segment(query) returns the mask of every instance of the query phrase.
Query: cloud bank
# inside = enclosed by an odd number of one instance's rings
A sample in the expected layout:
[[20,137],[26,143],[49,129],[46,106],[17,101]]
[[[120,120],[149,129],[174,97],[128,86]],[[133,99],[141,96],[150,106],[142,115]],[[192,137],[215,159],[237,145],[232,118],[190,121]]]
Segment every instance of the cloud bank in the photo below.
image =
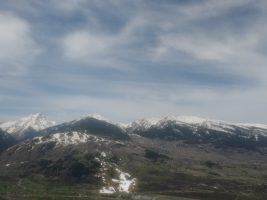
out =
[[266,103],[267,77],[267,60],[265,55],[267,51],[266,28],[267,6],[265,0],[235,0],[215,1],[211,0],[193,1],[157,1],[144,0],[130,1],[126,0],[106,1],[67,0],[63,2],[54,0],[44,1],[3,1],[0,11],[0,101],[1,119],[12,118],[34,112],[43,112],[58,121],[66,120],[92,113],[99,113],[117,121],[128,121],[139,117],[175,115],[194,115],[231,121],[237,121],[267,123],[267,118],[263,111],[267,109]]
[[25,68],[31,64],[39,53],[41,49],[40,48],[35,41],[32,36],[30,24],[26,21],[20,18],[13,14],[6,12],[0,12],[0,65],[1,75],[22,73],[26,70]]

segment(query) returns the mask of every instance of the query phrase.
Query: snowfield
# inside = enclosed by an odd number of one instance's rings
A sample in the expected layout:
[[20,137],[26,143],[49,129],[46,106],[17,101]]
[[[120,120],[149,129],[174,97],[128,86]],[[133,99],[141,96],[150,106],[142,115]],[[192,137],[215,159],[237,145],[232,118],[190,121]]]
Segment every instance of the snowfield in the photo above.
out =
[[[115,186],[105,186],[100,189],[99,193],[110,194],[112,194],[116,192],[129,193],[130,193],[132,189],[133,189],[136,184],[136,178],[131,178],[131,175],[128,173],[123,172],[117,168],[116,167],[116,171],[118,174],[118,179],[112,179],[112,184]],[[104,183],[105,181],[106,183],[106,179],[102,179]]]
[[113,188],[115,187],[109,186],[111,187],[104,187],[101,189],[100,189],[99,193],[106,194],[112,194],[116,192],[117,191]]
[[136,182],[136,179],[135,178],[131,178],[131,175],[127,173],[120,171],[122,170],[116,169],[116,170],[119,174],[119,180],[113,179],[111,180],[116,183],[116,182],[119,183],[118,190],[120,192],[124,192],[129,193],[131,188],[135,186]]
[[90,138],[90,136],[86,134],[78,132],[66,132],[64,133],[58,133],[54,134],[47,138],[48,137],[37,137],[34,139],[39,141],[35,144],[38,144],[52,142],[56,142],[57,145],[61,145],[65,146],[69,145],[73,145],[88,142]]
[[72,131],[73,132],[69,132],[57,133],[46,136],[38,137],[34,137],[35,145],[52,142],[56,142],[56,145],[59,146],[76,145],[90,141],[99,142],[109,142],[109,141],[103,138],[88,134],[86,132],[82,132]]
[[[106,152],[101,152],[100,157],[101,158],[96,158],[97,161],[100,162],[101,166],[99,178],[100,176],[104,185],[99,191],[99,193],[106,194],[112,194],[118,192],[126,193],[130,193],[136,184],[136,178],[131,178],[131,175],[128,173],[126,173],[117,168],[115,168],[114,164],[111,164],[105,161],[107,154]],[[118,173],[117,174],[118,179],[114,179],[108,180],[108,178],[106,175],[106,171],[110,168],[116,169],[114,170]]]

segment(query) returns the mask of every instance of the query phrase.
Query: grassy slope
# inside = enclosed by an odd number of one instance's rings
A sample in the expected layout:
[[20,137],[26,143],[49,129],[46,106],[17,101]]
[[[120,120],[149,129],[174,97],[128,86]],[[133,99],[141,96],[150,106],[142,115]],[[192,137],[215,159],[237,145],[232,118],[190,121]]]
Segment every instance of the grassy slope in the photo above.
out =
[[[163,143],[159,141],[145,141],[145,143],[140,143],[136,142],[124,147],[114,148],[112,153],[121,159],[118,164],[122,170],[130,173],[138,180],[134,195],[111,196],[99,195],[98,192],[100,185],[86,183],[71,183],[67,184],[63,182],[47,180],[46,177],[36,174],[31,176],[23,177],[19,176],[17,169],[14,169],[17,173],[12,175],[11,167],[0,166],[1,173],[0,178],[0,197],[4,199],[154,199],[164,200],[181,199],[201,199],[205,200],[214,199],[218,200],[223,199],[231,200],[238,199],[250,200],[257,199],[267,200],[267,167],[266,156],[256,152],[238,150],[232,151],[192,145],[183,145],[179,143]],[[159,153],[159,158],[155,159],[146,156],[146,149],[152,150]]]

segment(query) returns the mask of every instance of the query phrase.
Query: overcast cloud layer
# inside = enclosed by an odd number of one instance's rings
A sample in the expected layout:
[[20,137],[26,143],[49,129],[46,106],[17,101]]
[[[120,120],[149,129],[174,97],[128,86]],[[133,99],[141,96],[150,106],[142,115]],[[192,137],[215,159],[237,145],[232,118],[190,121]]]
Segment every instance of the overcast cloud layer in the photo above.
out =
[[267,2],[263,0],[141,0],[66,0],[62,1],[54,0],[41,1],[31,0],[0,0],[0,120],[12,119],[35,112],[40,112],[57,121],[69,120],[88,114],[98,113],[115,121],[125,122],[142,117],[160,117],[170,115],[193,115],[236,122],[254,122],[267,124],[267,20]]

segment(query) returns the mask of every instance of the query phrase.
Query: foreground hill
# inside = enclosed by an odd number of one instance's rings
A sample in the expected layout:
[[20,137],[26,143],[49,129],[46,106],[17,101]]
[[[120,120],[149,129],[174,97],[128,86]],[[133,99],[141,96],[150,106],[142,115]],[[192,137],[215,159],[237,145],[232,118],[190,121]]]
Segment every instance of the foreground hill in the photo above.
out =
[[124,129],[116,125],[109,122],[91,117],[86,117],[78,120],[74,120],[70,122],[65,123],[50,127],[41,131],[40,132],[41,135],[47,135],[56,133],[60,133],[68,131],[88,132],[88,133],[112,139],[115,139],[126,140],[130,138]]

